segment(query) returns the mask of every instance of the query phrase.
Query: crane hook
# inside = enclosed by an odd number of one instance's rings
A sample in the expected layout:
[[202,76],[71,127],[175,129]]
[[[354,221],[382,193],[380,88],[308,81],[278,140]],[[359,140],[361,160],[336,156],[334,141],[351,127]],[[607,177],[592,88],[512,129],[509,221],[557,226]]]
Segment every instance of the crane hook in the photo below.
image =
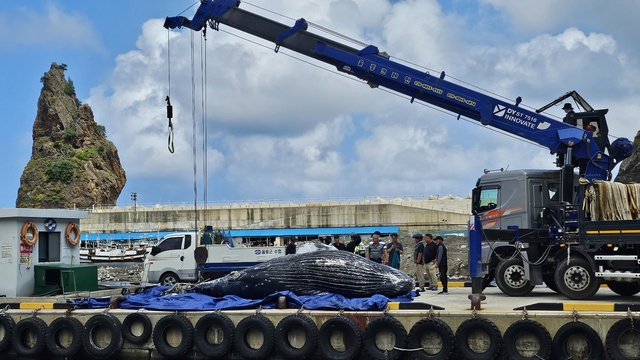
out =
[[172,122],[173,112],[172,107],[169,96],[166,96],[167,109],[168,127],[169,132],[168,137],[168,149],[170,153],[174,153],[173,132],[173,126]]

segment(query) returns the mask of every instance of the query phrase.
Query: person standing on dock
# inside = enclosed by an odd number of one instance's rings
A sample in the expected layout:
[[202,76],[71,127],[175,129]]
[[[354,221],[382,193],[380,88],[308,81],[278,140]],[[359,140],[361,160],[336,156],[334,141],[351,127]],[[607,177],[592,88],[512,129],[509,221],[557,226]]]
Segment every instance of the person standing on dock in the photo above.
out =
[[433,236],[427,232],[424,237],[425,241],[424,248],[424,266],[429,278],[429,290],[436,291],[438,282],[436,274],[436,263],[437,251],[438,247],[433,240]]
[[375,233],[372,236],[372,242],[368,245],[366,253],[366,258],[370,260],[381,264],[383,263],[384,245],[379,241],[380,235]]
[[425,291],[424,285],[425,281],[424,276],[424,266],[423,257],[424,249],[423,236],[420,234],[415,234],[411,237],[415,240],[415,244],[413,258],[415,265],[416,277],[418,281],[420,291]]
[[285,255],[289,255],[297,253],[296,252],[295,238],[290,238],[287,240],[289,240],[285,250]]
[[337,234],[333,236],[334,238],[333,246],[337,248],[335,249],[341,250],[345,250],[346,252],[346,247],[344,243],[341,243],[341,240],[340,235]]
[[448,294],[448,282],[447,273],[448,269],[447,254],[447,249],[443,242],[443,236],[436,236],[435,241],[438,247],[437,254],[436,262],[436,266],[439,272],[440,276],[440,280],[442,284],[443,290],[437,294]]
[[399,270],[401,257],[400,256],[404,253],[402,244],[398,242],[398,233],[391,233],[391,242],[386,245],[385,249],[388,256],[388,265],[394,268]]

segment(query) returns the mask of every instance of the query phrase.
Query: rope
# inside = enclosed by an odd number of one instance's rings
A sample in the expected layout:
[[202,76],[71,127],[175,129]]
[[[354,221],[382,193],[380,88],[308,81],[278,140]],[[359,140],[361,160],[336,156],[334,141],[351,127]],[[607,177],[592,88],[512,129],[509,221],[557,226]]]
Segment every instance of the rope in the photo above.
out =
[[640,219],[639,207],[640,201],[640,184],[628,184],[598,180],[596,180],[586,186],[582,207],[592,221],[631,220],[635,220]]

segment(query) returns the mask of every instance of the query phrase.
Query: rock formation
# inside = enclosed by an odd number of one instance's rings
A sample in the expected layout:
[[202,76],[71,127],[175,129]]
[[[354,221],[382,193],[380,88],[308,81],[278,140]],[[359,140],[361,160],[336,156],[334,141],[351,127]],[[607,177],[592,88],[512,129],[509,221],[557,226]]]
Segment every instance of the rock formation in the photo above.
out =
[[86,208],[95,205],[115,205],[118,197],[126,182],[125,172],[121,165],[117,150],[111,141],[107,140],[105,128],[95,122],[91,108],[77,99],[73,82],[63,76],[67,66],[54,63],[41,79],[43,85],[38,102],[37,114],[33,126],[33,138],[32,155],[22,174],[15,207],[22,208]]
[[633,151],[631,157],[627,158],[621,163],[620,168],[618,174],[615,179],[616,182],[629,183],[640,183],[640,130],[636,135],[633,144]]

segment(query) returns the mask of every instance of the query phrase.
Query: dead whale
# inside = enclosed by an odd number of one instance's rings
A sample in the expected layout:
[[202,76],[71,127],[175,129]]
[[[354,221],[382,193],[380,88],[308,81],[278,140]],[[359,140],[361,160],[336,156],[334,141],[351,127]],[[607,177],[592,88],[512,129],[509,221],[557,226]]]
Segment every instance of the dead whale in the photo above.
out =
[[335,293],[351,298],[369,297],[378,294],[391,298],[406,295],[414,288],[414,280],[405,273],[388,266],[376,263],[356,254],[345,251],[316,251],[314,252],[282,256],[217,279],[196,284],[192,290],[196,292],[216,297],[234,295],[249,299],[260,299],[275,292],[288,290],[299,296],[326,293]]

